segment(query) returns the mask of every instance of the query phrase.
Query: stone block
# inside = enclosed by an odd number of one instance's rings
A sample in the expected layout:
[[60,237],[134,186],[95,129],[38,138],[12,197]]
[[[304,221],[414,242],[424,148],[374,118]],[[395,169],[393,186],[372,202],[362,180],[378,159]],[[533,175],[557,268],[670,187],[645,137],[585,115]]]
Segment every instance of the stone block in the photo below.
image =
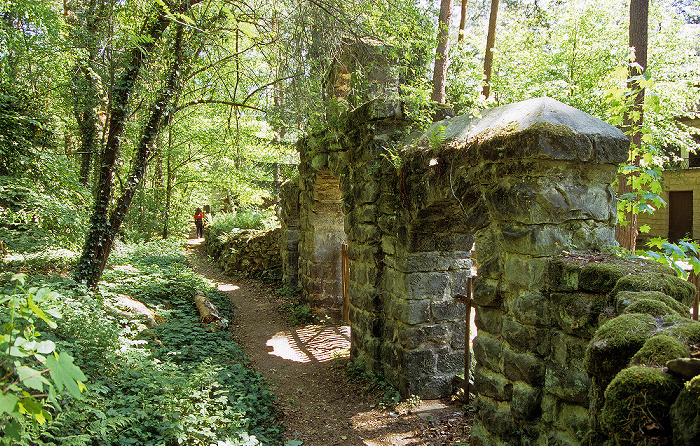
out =
[[495,335],[500,335],[502,329],[504,312],[500,308],[484,307],[477,307],[475,315],[475,324],[479,331],[480,332],[486,332]]
[[437,371],[441,374],[451,375],[464,374],[464,369],[465,359],[464,350],[456,351],[445,348],[438,351],[437,362]]
[[[477,336],[474,338],[472,347],[474,358],[477,363],[492,370],[492,371],[499,372],[503,369],[502,363],[504,351],[506,347],[503,342],[503,341],[485,333],[479,332]],[[511,377],[513,379],[509,373],[507,376]]]
[[413,379],[424,376],[435,375],[437,371],[437,354],[431,349],[417,349],[413,350],[403,351],[403,368],[407,376]]
[[549,261],[547,258],[533,258],[512,254],[508,254],[504,262],[504,279],[511,284],[519,286],[528,289],[541,289],[546,283],[548,277]]
[[437,399],[452,392],[452,375],[430,375],[414,379],[404,385],[400,391],[403,397],[407,398],[412,395],[416,395],[423,399]]
[[430,299],[418,300],[393,299],[391,303],[392,310],[391,313],[394,318],[399,321],[409,325],[413,325],[425,323],[430,320]]
[[481,424],[491,434],[505,439],[505,444],[518,444],[508,442],[516,429],[516,426],[510,408],[510,402],[492,399],[483,395],[479,395],[475,403],[477,410],[474,425]]
[[[460,295],[467,296],[468,294],[468,283],[471,277],[471,269],[451,269],[449,273],[450,283],[450,296]],[[472,262],[467,259],[464,259],[470,263]]]
[[576,404],[580,406],[588,407],[588,390],[590,386],[590,381],[584,369],[576,369],[550,364],[547,368],[545,376],[544,390],[567,402]]
[[448,324],[441,323],[439,324],[434,324],[426,325],[422,326],[426,341],[431,343],[436,346],[446,346],[451,336],[451,333],[447,325]]
[[499,373],[494,372],[487,368],[481,366],[477,363],[474,374],[474,387],[480,396],[486,396],[495,400],[502,401],[510,401],[512,397],[513,387],[513,383]]
[[530,420],[534,419],[540,415],[541,411],[540,405],[542,392],[539,388],[536,388],[522,382],[515,382],[512,391],[512,397],[511,412],[514,417],[526,420]]
[[521,294],[515,298],[507,301],[506,305],[509,313],[522,323],[534,326],[549,326],[551,323],[551,314],[550,301],[539,292]]
[[501,333],[503,337],[516,352],[535,352],[539,350],[542,343],[548,340],[542,338],[544,331],[530,325],[523,324],[516,320],[510,316],[504,316]]
[[412,350],[422,346],[427,342],[427,336],[425,332],[424,326],[411,326],[400,323],[396,325],[398,342],[399,342],[401,346],[408,350]]
[[427,298],[434,299],[439,299],[447,296],[449,281],[449,277],[443,273],[410,273],[408,276],[408,294],[405,299],[423,299]]
[[552,293],[550,296],[552,315],[552,322],[566,333],[590,339],[597,327],[599,313],[603,308],[606,297],[603,295],[577,292],[572,293]]
[[483,306],[497,306],[501,304],[503,300],[503,294],[500,289],[497,281],[478,276],[473,280],[473,299],[476,305]]
[[503,374],[513,381],[521,381],[535,387],[543,386],[545,373],[545,363],[532,353],[518,353],[505,347],[502,352]]
[[453,321],[465,319],[466,313],[465,305],[463,303],[459,302],[452,298],[448,298],[448,299],[436,301],[432,301],[431,306],[431,310],[432,320],[437,321],[442,321],[449,320]]

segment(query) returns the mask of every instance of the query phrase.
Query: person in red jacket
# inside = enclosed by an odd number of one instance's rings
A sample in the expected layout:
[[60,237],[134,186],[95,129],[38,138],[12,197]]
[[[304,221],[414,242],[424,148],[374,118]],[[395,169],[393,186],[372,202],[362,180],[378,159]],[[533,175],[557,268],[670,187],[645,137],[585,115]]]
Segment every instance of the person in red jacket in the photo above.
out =
[[194,215],[194,220],[196,227],[197,234],[197,238],[201,238],[203,235],[203,218],[204,216],[201,208],[196,208]]

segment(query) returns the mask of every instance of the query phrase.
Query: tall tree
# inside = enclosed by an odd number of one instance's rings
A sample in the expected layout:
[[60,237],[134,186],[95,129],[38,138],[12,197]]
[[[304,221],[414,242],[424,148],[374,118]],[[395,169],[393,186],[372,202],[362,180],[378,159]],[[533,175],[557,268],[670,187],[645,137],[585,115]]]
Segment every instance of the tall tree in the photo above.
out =
[[483,76],[484,82],[482,90],[482,94],[484,98],[488,98],[490,94],[490,88],[492,71],[493,57],[493,51],[495,44],[495,40],[499,0],[491,0],[491,8],[490,12],[486,46],[484,58],[484,65]]
[[[648,30],[649,0],[631,0],[629,16],[629,47],[634,51],[634,56],[629,68],[629,74],[628,87],[633,93],[632,101],[624,119],[623,127],[630,137],[632,150],[632,164],[639,165],[639,152],[642,142],[643,109],[645,89],[641,81],[647,66]],[[626,225],[617,225],[616,238],[621,246],[633,252],[636,250],[636,240],[638,233],[637,213],[627,211],[625,215]],[[620,196],[633,192],[631,183],[632,179],[625,178],[620,181],[618,192]]]
[[446,79],[448,63],[449,43],[449,34],[451,18],[452,0],[441,0],[441,4],[438,24],[437,45],[433,76],[433,87],[431,99],[438,103],[445,103],[446,99],[445,90]]
[[128,210],[137,188],[144,177],[153,143],[164,122],[165,114],[176,91],[182,55],[182,26],[178,25],[177,30],[170,38],[172,60],[165,63],[170,65],[165,80],[149,110],[135,151],[131,169],[121,196],[113,202],[113,179],[116,165],[123,142],[124,132],[130,118],[131,101],[145,66],[153,66],[156,44],[161,43],[167,29],[174,20],[174,14],[184,15],[198,0],[184,0],[169,9],[158,2],[144,20],[142,27],[142,34],[138,45],[134,44],[121,61],[121,75],[114,86],[110,106],[111,111],[107,137],[101,161],[99,180],[88,233],[81,257],[74,273],[75,279],[80,282],[85,281],[89,287],[95,287],[101,276],[112,248],[114,239]]

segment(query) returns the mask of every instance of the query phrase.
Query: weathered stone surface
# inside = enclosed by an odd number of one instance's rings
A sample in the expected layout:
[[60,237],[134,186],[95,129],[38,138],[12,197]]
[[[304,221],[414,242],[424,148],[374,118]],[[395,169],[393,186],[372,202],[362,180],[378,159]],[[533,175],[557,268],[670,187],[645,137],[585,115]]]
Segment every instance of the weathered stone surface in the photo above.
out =
[[530,420],[537,417],[540,413],[541,390],[521,382],[516,382],[513,387],[512,394],[512,400],[511,411],[514,417],[527,420]]
[[508,349],[504,349],[502,353],[503,363],[503,374],[513,381],[521,381],[532,386],[542,387],[544,383],[545,367],[545,363],[538,357],[530,353],[518,353]]
[[512,382],[507,379],[502,375],[494,372],[486,368],[476,365],[474,376],[474,386],[478,389],[480,394],[499,401],[509,401],[512,397],[513,387]]
[[[499,372],[503,369],[501,363],[505,347],[503,341],[485,333],[481,332],[473,339],[473,351],[476,362],[484,367],[486,367],[493,371]],[[505,374],[511,378],[509,379],[514,379],[511,375]]]

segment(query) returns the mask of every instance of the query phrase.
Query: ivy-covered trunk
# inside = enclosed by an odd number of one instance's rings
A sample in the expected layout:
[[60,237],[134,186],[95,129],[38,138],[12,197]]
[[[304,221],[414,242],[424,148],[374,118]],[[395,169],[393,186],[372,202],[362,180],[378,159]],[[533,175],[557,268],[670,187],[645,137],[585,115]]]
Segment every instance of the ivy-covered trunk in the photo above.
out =
[[108,135],[100,169],[100,173],[90,226],[81,257],[74,273],[75,281],[84,282],[90,287],[95,287],[101,276],[112,248],[115,236],[126,215],[137,188],[143,180],[148,162],[151,148],[163,122],[165,113],[177,86],[181,50],[182,28],[178,26],[175,41],[174,61],[171,66],[166,84],[160,92],[158,98],[150,108],[150,118],[143,128],[124,190],[110,211],[113,192],[113,174],[120,147],[120,143],[126,122],[129,116],[129,103],[141,70],[145,62],[146,55],[150,54],[170,23],[165,12],[159,9],[157,16],[149,21],[144,28],[144,34],[149,37],[138,48],[134,48],[124,63],[126,68],[114,89]]

